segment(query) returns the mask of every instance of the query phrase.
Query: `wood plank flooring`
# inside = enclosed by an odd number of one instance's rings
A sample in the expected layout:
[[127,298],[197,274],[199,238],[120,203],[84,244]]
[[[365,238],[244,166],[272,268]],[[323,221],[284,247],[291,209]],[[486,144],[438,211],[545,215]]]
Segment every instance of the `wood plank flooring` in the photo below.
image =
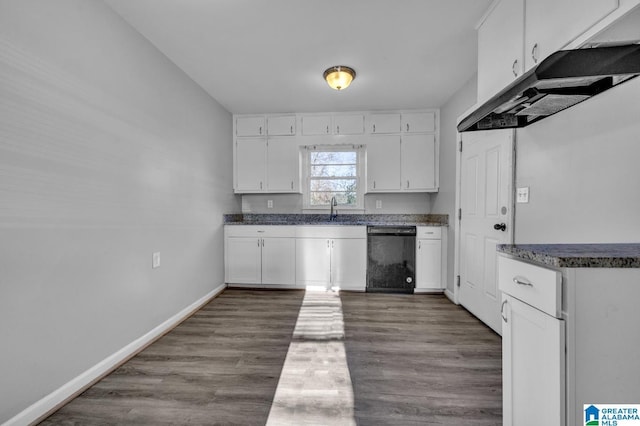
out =
[[439,295],[416,295],[343,293],[307,294],[303,291],[253,290],[228,289],[187,320],[41,423],[45,425],[170,424],[216,425],[220,424],[257,425],[316,424],[351,425],[501,425],[501,338],[466,311]]

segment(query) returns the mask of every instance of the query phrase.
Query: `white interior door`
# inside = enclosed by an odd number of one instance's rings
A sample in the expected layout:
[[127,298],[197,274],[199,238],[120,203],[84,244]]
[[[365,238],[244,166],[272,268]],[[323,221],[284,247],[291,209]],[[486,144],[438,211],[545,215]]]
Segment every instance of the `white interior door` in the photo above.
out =
[[[463,133],[463,149],[461,154],[460,201],[461,214],[460,227],[460,253],[459,272],[460,276],[459,301],[463,306],[498,333],[501,334],[500,300],[501,296],[497,281],[496,244],[512,243],[513,206],[512,197],[514,130],[499,130]],[[494,225],[505,225],[504,230],[494,228]]]

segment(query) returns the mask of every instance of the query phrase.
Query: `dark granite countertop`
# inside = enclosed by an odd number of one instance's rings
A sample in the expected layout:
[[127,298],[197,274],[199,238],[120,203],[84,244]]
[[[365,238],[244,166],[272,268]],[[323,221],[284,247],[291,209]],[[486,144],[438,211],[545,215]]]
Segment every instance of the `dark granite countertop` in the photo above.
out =
[[497,252],[508,254],[514,257],[556,267],[579,268],[640,268],[640,243],[622,243],[618,244],[519,244],[513,245],[509,244],[497,246]]
[[233,225],[330,225],[334,226],[355,225],[389,225],[420,226],[448,226],[448,215],[422,214],[340,214],[335,221],[328,221],[329,214],[226,214],[224,217],[224,224]]

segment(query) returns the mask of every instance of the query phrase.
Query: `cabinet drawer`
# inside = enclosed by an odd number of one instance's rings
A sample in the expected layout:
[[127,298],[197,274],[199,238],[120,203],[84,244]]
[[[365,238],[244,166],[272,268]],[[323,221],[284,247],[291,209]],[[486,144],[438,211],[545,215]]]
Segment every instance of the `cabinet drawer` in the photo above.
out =
[[224,229],[225,231],[225,236],[230,237],[254,237],[291,238],[295,237],[295,226],[253,225],[225,225]]
[[344,238],[367,238],[366,230],[366,226],[324,226],[296,226],[296,236],[299,238],[321,238],[325,239]]
[[441,239],[442,229],[440,226],[417,226],[416,230],[417,234],[416,238],[421,239]]
[[526,303],[555,317],[560,317],[561,305],[561,276],[560,272],[498,255],[498,281],[500,290]]

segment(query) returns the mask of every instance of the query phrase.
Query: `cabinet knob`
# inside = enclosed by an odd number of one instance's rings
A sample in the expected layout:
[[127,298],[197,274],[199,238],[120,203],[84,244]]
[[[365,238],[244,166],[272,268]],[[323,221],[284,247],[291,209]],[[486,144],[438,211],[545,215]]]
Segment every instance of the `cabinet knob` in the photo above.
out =
[[259,134],[262,135],[262,126],[260,126],[259,129]]
[[408,122],[406,125],[406,131],[408,132],[410,128],[410,126]]
[[532,48],[531,53],[532,60],[536,63],[538,62],[538,45],[539,44],[535,43]]
[[291,181],[291,188],[293,191],[294,187],[294,183],[295,182]]
[[410,182],[411,181],[407,180],[407,184],[406,188],[409,189],[410,187]]
[[373,124],[373,133],[377,132],[376,131],[376,126],[377,125]]
[[375,190],[376,186],[376,182],[374,179],[373,183],[373,187]]
[[290,133],[293,134],[294,133],[293,130],[293,126],[291,126],[290,129]]
[[336,125],[337,134],[341,133],[340,132],[340,129],[339,124],[337,127]]

